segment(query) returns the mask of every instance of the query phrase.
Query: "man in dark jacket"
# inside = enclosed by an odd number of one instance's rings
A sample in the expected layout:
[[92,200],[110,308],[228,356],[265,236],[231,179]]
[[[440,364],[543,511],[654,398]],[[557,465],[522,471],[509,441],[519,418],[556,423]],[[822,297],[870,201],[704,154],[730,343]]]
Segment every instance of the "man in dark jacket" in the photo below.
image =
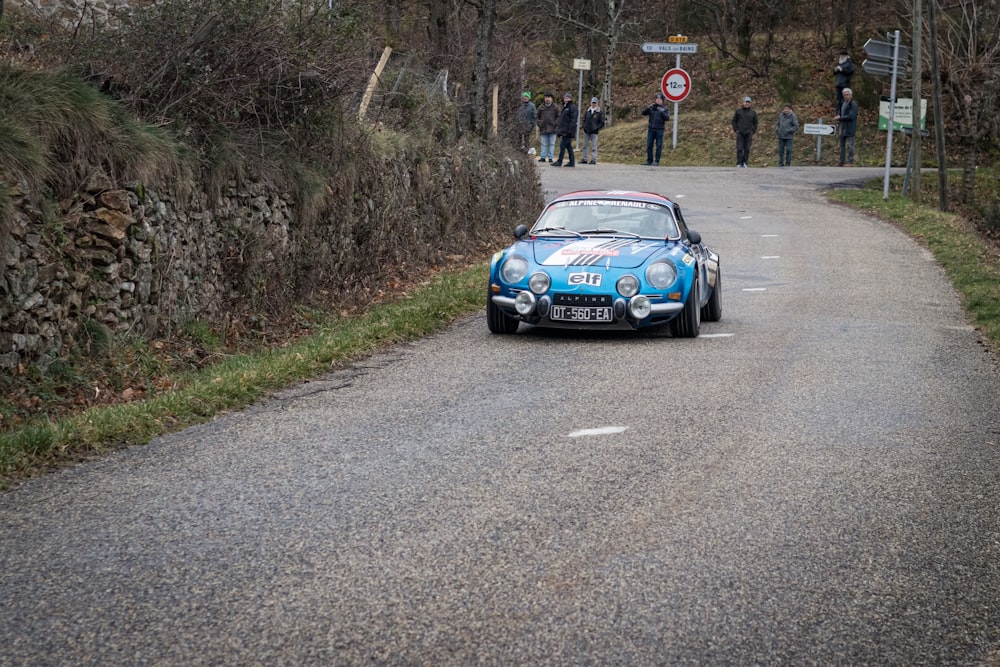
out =
[[752,98],[745,96],[742,107],[737,109],[732,118],[732,128],[736,135],[737,167],[747,168],[753,136],[758,128],[758,120],[756,112],[752,108]]
[[558,128],[559,108],[555,105],[552,92],[545,92],[543,102],[537,109],[537,123],[540,135],[540,156],[538,161],[543,162],[547,159],[549,163],[553,162],[556,132]]
[[838,113],[843,100],[843,90],[850,87],[852,76],[855,71],[855,66],[850,57],[847,51],[842,49],[838,57],[838,62],[834,69],[836,96],[836,101]]
[[563,158],[564,152],[568,151],[569,162],[566,166],[575,167],[574,149],[572,143],[576,133],[578,122],[578,113],[577,106],[573,103],[571,92],[566,92],[563,98],[564,104],[559,119],[557,134],[561,139],[559,156],[556,162],[552,163],[554,167],[563,167]]
[[855,154],[855,141],[858,113],[858,105],[853,99],[853,94],[851,88],[843,88],[843,101],[838,108],[838,112],[834,119],[839,122],[839,144],[840,148],[839,163],[840,167],[853,166]]
[[589,164],[593,165],[596,164],[599,134],[600,130],[604,127],[605,123],[604,115],[599,106],[599,99],[593,96],[590,106],[584,113],[583,123],[584,139],[581,164],[588,164],[588,148],[590,153]]
[[[658,166],[661,156],[665,126],[670,117],[669,111],[665,105],[667,101],[662,93],[657,93],[653,104],[642,110],[641,114],[648,117],[647,140],[646,144],[647,156],[646,166]],[[655,145],[655,156],[654,153],[654,143]]]

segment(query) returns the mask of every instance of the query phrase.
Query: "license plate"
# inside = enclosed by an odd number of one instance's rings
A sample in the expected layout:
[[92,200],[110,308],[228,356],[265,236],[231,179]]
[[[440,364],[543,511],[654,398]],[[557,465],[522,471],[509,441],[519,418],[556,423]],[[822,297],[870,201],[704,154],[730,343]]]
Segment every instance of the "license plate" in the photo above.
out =
[[612,322],[612,310],[610,307],[552,306],[551,316],[551,320],[566,321],[599,322]]

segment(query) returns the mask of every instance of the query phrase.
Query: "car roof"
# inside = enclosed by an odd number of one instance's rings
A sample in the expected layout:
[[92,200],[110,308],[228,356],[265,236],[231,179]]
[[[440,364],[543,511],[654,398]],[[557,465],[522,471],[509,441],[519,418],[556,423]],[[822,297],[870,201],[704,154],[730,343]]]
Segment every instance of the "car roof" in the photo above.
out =
[[554,198],[550,203],[582,199],[603,199],[629,201],[641,201],[669,206],[673,203],[670,199],[657,193],[647,192],[615,190],[611,191],[589,190],[582,190],[562,194]]

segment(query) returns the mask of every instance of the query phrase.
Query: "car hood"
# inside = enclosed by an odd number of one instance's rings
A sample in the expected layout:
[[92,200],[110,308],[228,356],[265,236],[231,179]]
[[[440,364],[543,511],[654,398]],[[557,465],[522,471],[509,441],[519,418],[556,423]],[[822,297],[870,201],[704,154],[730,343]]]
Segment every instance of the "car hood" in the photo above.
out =
[[649,259],[651,255],[664,248],[666,244],[662,241],[645,239],[602,237],[592,237],[580,239],[535,239],[531,243],[534,261],[542,266],[602,266],[610,268],[628,269],[640,266]]

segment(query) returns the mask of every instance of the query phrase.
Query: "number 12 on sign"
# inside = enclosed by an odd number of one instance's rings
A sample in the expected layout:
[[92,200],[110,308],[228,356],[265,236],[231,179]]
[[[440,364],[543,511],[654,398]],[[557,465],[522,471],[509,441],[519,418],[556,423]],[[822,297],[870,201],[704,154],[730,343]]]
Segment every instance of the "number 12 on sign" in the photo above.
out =
[[691,88],[691,79],[689,75],[685,70],[679,68],[675,68],[666,72],[661,82],[661,89],[667,100],[673,102],[679,102],[685,99],[688,95]]

